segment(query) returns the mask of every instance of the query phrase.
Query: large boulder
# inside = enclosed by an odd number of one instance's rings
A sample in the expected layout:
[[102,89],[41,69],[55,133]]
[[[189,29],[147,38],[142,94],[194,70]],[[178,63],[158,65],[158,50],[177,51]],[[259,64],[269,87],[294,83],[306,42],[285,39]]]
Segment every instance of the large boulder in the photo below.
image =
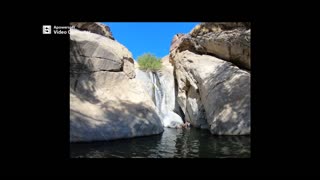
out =
[[[178,88],[177,100],[185,116],[186,120],[196,127],[210,129],[212,134],[223,135],[243,135],[250,134],[250,72],[246,70],[250,68],[250,42],[246,40],[250,38],[250,23],[201,23],[188,34],[179,34],[174,37],[171,44],[170,53],[170,62],[174,65]],[[219,38],[224,34],[233,35],[227,38]],[[227,57],[223,55],[225,49],[229,49]],[[236,54],[239,50],[233,51],[233,49],[241,49],[242,53]],[[210,41],[204,41],[204,39],[210,39]],[[222,44],[228,45],[225,48]],[[237,31],[238,35],[234,35]]]
[[243,22],[233,23],[232,22],[226,23],[222,22],[218,23],[201,23],[194,28],[189,34],[178,34],[174,36],[171,46],[170,51],[177,50],[181,51],[188,50],[195,53],[200,54],[212,55],[221,59],[231,62],[240,67],[249,70],[251,69],[250,56],[251,58],[250,43],[250,38],[251,32],[250,27],[250,23],[241,23]]
[[70,124],[70,142],[110,140],[157,134],[163,132],[163,127],[160,118],[156,112],[156,108],[150,97],[146,95],[147,93],[140,82],[135,79],[134,64],[131,53],[125,47],[119,43],[106,37],[97,34],[71,29],[70,32]]
[[195,126],[206,128],[207,124],[212,134],[223,135],[241,135],[250,134],[250,73],[244,70],[242,70],[230,63],[212,56],[195,54],[187,50],[180,53],[176,56],[177,74],[177,78],[182,80],[178,81],[179,91],[179,97],[185,97],[179,100],[185,109],[183,109],[191,124]]
[[83,30],[84,30],[97,34],[107,37],[113,40],[114,40],[114,36],[113,38],[111,31],[109,27],[101,23],[95,22],[71,22],[70,25],[73,26],[78,29]]
[[74,29],[70,29],[70,61],[71,71],[95,72],[100,71],[110,71],[117,72],[124,71],[129,78],[135,78],[134,63],[131,52],[129,52],[127,48],[115,41],[97,34],[91,33]]

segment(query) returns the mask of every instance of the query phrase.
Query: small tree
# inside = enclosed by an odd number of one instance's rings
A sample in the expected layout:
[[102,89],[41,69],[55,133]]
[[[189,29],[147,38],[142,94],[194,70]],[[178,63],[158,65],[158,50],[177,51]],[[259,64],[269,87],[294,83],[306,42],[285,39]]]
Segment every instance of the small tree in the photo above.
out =
[[138,57],[138,61],[139,67],[142,71],[143,70],[156,71],[160,69],[161,69],[162,65],[161,60],[161,58],[157,58],[157,57],[150,53],[146,53]]

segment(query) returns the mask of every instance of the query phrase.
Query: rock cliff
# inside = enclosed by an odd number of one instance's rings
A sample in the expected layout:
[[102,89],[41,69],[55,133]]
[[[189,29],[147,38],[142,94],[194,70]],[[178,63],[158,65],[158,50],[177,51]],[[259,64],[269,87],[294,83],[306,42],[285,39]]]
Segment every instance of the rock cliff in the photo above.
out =
[[70,142],[109,140],[151,135],[163,132],[163,127],[160,118],[156,112],[156,108],[150,96],[146,96],[147,92],[144,90],[143,86],[135,77],[134,62],[131,54],[128,49],[110,37],[111,33],[108,27],[101,27],[101,24],[90,23],[92,24],[70,23],[76,25],[77,29],[70,29]]
[[178,92],[177,99],[180,106],[185,115],[185,119],[193,125],[193,126],[210,130],[212,134],[223,135],[241,135],[250,134],[250,73],[248,70],[250,69],[250,23],[202,23],[197,26],[188,34],[179,34],[175,35],[172,41],[170,51],[170,62],[174,65],[178,88]]

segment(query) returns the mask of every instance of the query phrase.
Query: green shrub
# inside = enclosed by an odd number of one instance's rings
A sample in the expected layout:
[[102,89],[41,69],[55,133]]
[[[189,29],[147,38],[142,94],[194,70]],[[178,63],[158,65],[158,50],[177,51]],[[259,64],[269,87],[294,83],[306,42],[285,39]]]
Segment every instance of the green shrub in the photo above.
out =
[[150,53],[146,53],[138,57],[138,61],[139,67],[141,70],[150,71],[156,71],[160,69],[161,69],[162,65],[161,62],[161,58],[157,58],[157,57]]

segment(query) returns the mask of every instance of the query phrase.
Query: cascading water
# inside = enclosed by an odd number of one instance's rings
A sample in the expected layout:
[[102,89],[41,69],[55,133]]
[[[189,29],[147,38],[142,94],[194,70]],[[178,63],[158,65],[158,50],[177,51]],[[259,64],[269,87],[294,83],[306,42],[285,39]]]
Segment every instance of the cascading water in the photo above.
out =
[[[183,119],[182,121],[181,117],[171,110],[168,110],[165,103],[166,103],[166,95],[164,90],[163,92],[163,87],[160,82],[158,73],[156,72],[149,72],[149,76],[153,84],[153,100],[157,108],[157,112],[159,115],[161,119],[164,126],[165,127],[175,128],[182,125],[183,123]],[[173,91],[175,90],[173,89],[172,89]]]
[[153,88],[152,86],[153,92],[153,100],[157,108],[157,111],[159,115],[163,118],[163,113],[161,108],[162,102],[163,93],[161,89],[161,85],[159,80],[156,74],[157,73],[151,72],[149,72],[149,75],[151,80],[153,84]]

